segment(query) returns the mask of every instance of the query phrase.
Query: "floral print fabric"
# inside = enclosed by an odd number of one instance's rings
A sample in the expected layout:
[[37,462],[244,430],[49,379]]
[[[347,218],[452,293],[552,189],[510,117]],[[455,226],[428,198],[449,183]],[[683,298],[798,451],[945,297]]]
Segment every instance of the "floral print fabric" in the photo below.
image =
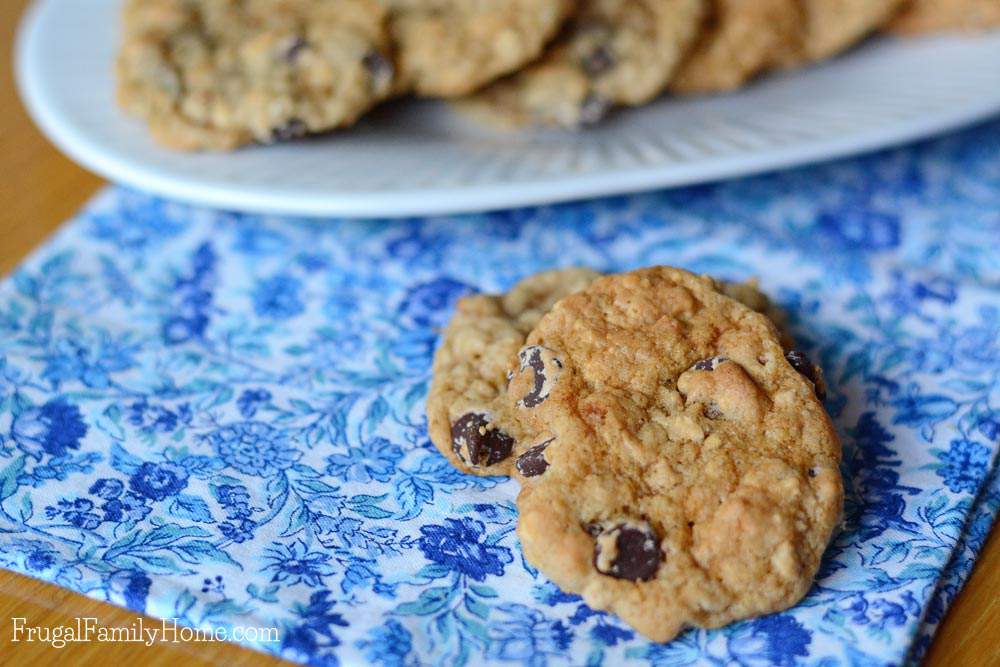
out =
[[[1000,123],[913,147],[775,175],[667,192],[478,215],[394,221],[280,219],[196,209],[121,189],[106,190],[0,286],[0,565],[129,608],[197,627],[276,626],[281,641],[254,647],[309,664],[694,664],[787,665],[894,664],[917,659],[972,566],[1000,504],[1000,483],[993,472],[1000,426]],[[428,442],[424,406],[433,349],[457,299],[470,292],[502,290],[529,273],[566,264],[618,270],[665,262],[735,280],[755,276],[786,311],[799,345],[824,366],[830,390],[827,404],[845,443],[846,517],[808,597],[793,610],[711,631],[691,630],[670,644],[652,645],[614,618],[557,589],[522,560],[515,532],[515,482],[466,476],[451,468]]]

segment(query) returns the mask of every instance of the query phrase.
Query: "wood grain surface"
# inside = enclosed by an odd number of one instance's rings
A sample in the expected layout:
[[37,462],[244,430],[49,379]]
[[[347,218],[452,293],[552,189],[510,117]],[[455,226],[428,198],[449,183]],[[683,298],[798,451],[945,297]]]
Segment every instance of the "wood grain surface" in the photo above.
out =
[[[19,17],[28,0],[0,0],[0,275],[6,275],[101,186],[101,180],[79,168],[58,153],[33,127],[18,99],[13,80],[11,54]],[[136,622],[136,614],[33,579],[0,570],[0,665],[93,665],[138,664],[154,667],[184,665],[278,665],[282,662],[229,644],[157,644],[151,647],[132,644],[75,644],[58,650],[42,643],[12,643],[12,617],[25,618],[30,626],[49,627],[74,624],[74,618],[95,617],[102,626],[129,626]],[[972,576],[939,631],[925,663],[937,667],[964,665],[1000,665],[1000,539],[994,530]]]

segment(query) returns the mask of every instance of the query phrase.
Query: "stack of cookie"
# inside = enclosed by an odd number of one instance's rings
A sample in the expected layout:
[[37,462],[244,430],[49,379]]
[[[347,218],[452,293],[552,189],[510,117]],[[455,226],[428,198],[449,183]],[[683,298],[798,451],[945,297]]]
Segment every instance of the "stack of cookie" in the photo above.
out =
[[824,389],[821,374],[802,353],[790,350],[771,318],[769,301],[751,285],[727,285],[671,267],[655,267],[607,277],[576,268],[530,276],[504,295],[476,295],[461,300],[436,353],[427,407],[431,440],[456,468],[475,475],[511,475],[520,481],[518,533],[526,560],[567,592],[578,593],[594,608],[610,610],[654,641],[667,641],[687,626],[710,627],[792,606],[807,592],[841,512],[840,444],[819,397]]
[[575,128],[600,121],[612,107],[643,105],[666,91],[681,94],[719,92],[736,88],[765,70],[798,66],[835,55],[890,21],[902,32],[1000,25],[998,0],[127,0],[124,15],[124,43],[118,60],[119,102],[127,111],[146,120],[158,141],[178,149],[229,149],[252,142],[273,143],[350,125],[383,100],[407,94],[459,100],[460,106],[494,122],[506,125],[553,125]]

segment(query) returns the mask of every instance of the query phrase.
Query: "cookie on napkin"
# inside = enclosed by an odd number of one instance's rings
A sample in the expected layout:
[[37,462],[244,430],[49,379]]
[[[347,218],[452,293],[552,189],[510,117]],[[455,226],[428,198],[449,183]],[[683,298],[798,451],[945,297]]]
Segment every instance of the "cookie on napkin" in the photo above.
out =
[[591,607],[612,611],[653,641],[668,641],[688,626],[719,627],[732,621],[789,608],[806,594],[841,512],[840,444],[811,379],[788,359],[771,320],[717,291],[713,281],[678,269],[657,267],[603,278],[556,304],[530,334],[522,356],[538,354],[547,389],[536,401],[539,368],[532,364],[515,373],[508,387],[508,403],[516,406],[518,420],[535,445],[519,499],[518,533],[526,559],[565,591],[580,594]]
[[[446,328],[434,357],[432,381],[427,400],[428,429],[431,440],[452,465],[466,473],[489,476],[513,474],[512,466],[521,466],[520,454],[536,445],[528,439],[505,395],[513,364],[521,371],[528,367],[540,368],[545,359],[532,353],[518,355],[531,329],[560,299],[586,287],[602,274],[584,268],[567,268],[543,272],[525,278],[503,295],[480,294],[462,298]],[[720,281],[715,285],[721,292],[768,316],[780,325],[784,316],[752,280],[740,283]],[[543,396],[554,375],[547,380],[536,375],[537,387],[529,404]],[[784,343],[790,347],[790,338],[782,332]],[[823,382],[817,369],[817,382]]]
[[457,468],[465,472],[482,475],[509,475],[519,443],[524,439],[516,420],[512,419],[505,398],[508,367],[524,343],[528,333],[558,300],[588,285],[601,274],[583,268],[567,268],[540,273],[524,279],[503,295],[474,295],[461,299],[434,357],[432,382],[427,401],[428,429],[432,441],[441,453]]

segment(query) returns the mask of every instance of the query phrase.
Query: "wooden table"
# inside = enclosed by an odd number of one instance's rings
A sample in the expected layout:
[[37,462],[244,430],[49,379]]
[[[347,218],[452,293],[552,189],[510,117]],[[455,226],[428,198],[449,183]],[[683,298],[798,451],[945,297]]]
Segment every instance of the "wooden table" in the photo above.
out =
[[[62,157],[35,129],[19,103],[13,82],[10,55],[18,18],[28,0],[0,0],[0,193],[0,274],[7,274],[33,248],[66,219],[101,186],[102,181]],[[135,614],[20,575],[0,571],[0,665],[60,664],[130,664],[134,659],[144,665],[207,664],[282,664],[276,660],[229,644],[161,644],[149,648],[127,644],[80,644],[57,650],[42,644],[11,643],[11,617],[25,617],[32,626],[70,625],[76,617],[96,617],[101,626],[128,626],[136,620]],[[1000,665],[1000,548],[1000,531],[994,531],[970,580],[942,626],[928,656],[927,664],[941,667],[957,665]]]

